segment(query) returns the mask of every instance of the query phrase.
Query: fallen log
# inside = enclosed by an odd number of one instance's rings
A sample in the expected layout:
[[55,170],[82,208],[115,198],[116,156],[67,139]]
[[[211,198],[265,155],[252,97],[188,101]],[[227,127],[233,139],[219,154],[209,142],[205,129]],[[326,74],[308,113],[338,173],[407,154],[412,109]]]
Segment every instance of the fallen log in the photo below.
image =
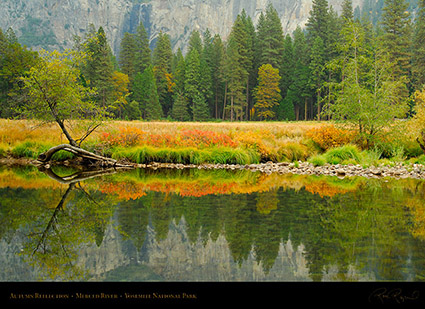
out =
[[127,164],[120,164],[117,160],[110,158],[98,155],[83,149],[79,147],[73,146],[69,144],[62,144],[51,148],[45,152],[40,154],[37,160],[43,163],[49,162],[54,154],[59,151],[64,150],[62,151],[67,151],[73,154],[86,160],[94,165],[99,165],[103,167],[131,167]]

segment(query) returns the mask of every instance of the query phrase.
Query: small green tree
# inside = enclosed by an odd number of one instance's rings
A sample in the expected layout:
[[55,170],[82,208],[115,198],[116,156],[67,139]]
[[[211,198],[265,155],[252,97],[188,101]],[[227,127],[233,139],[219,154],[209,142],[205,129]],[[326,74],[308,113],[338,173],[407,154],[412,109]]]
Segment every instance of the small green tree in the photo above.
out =
[[331,85],[333,102],[326,105],[326,113],[335,120],[344,122],[356,127],[361,136],[365,138],[367,146],[371,145],[374,136],[379,133],[393,121],[396,117],[403,116],[407,109],[407,98],[402,95],[405,84],[405,79],[401,78],[394,80],[395,64],[390,61],[386,52],[376,47],[371,52],[364,47],[365,34],[363,28],[358,23],[350,22],[342,30],[343,43],[340,47],[344,52],[344,57],[349,57],[340,63],[344,66],[335,65],[334,69],[341,70],[344,78],[341,82]]
[[[92,100],[96,93],[93,89],[83,86],[80,79],[81,73],[79,69],[81,63],[85,61],[85,55],[74,51],[68,51],[61,53],[55,51],[50,53],[42,50],[40,53],[40,58],[37,64],[31,68],[25,76],[21,78],[31,100],[19,110],[19,113],[26,118],[33,118],[47,122],[56,122],[69,142],[70,145],[79,147],[84,140],[100,125],[103,118],[104,111]],[[78,140],[72,133],[70,123],[73,119],[87,119],[92,121],[83,122],[86,126],[84,133]]]
[[190,116],[188,110],[188,101],[186,97],[180,92],[178,92],[177,94],[176,92],[172,113],[172,118],[178,121],[188,121],[190,120]]

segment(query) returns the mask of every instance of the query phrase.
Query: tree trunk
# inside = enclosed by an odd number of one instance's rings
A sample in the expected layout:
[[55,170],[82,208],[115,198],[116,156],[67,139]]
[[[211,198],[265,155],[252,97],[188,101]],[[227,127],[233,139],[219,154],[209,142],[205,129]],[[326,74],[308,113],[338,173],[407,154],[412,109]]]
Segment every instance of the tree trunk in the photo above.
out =
[[97,155],[83,149],[82,148],[67,144],[62,144],[51,148],[47,151],[39,155],[38,160],[43,163],[49,162],[54,154],[59,151],[62,150],[70,152],[80,157],[89,161],[90,162],[95,163],[102,166],[115,167],[129,167],[129,165],[119,164],[116,160],[109,158]]
[[225,120],[226,105],[227,101],[227,97],[228,85],[226,81],[225,90],[224,98],[223,109],[223,118],[221,119]]
[[421,140],[418,138],[416,139],[419,144],[421,149],[422,149],[425,155],[425,131],[423,131],[422,130],[421,135],[422,140]]
[[233,122],[234,118],[234,108],[233,110],[234,106],[234,96],[232,93],[231,100],[231,122]]

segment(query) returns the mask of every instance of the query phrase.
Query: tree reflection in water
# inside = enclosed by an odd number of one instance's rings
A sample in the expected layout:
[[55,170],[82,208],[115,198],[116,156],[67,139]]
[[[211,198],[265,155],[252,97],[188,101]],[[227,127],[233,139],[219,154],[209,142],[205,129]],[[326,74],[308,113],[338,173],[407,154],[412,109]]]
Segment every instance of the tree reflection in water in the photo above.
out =
[[[152,230],[158,248],[168,241],[171,225],[177,225],[184,219],[187,247],[204,246],[224,237],[235,267],[242,267],[253,255],[264,272],[264,279],[273,278],[280,280],[276,262],[283,244],[290,242],[294,248],[301,248],[310,276],[300,280],[418,280],[425,281],[424,222],[425,181],[412,180],[377,180],[360,178],[344,179],[298,175],[268,175],[243,171],[161,170],[136,170],[119,173],[113,170],[71,172],[65,177],[51,169],[43,171],[44,178],[32,170],[23,172],[0,171],[0,239],[12,239],[12,235],[21,234],[24,246],[21,253],[27,263],[38,270],[41,280],[88,280],[94,272],[78,262],[79,254],[92,245],[101,246],[105,236],[105,230],[113,224],[124,241],[131,242],[137,254],[145,249]],[[161,268],[150,264],[147,252],[142,260],[136,259],[136,264],[156,270],[156,276],[169,280],[201,280],[192,276],[197,272],[189,267],[186,274],[161,273]],[[172,260],[171,252],[164,251],[165,260]],[[128,275],[127,280],[133,280],[137,267]],[[301,265],[292,265],[293,271]]]

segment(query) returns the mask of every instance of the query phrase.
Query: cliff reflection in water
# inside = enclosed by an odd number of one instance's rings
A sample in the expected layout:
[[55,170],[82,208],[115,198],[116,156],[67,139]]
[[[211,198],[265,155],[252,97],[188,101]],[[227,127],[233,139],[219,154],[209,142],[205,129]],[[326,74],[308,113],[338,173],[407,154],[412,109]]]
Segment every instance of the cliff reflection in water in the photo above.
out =
[[331,281],[376,281],[380,280],[425,281],[425,182],[411,179],[391,180],[356,178],[317,177],[301,175],[269,175],[247,171],[203,170],[134,170],[122,172],[108,171],[107,175],[74,171],[61,168],[41,172],[34,168],[0,169],[0,281],[69,280],[116,281]]

